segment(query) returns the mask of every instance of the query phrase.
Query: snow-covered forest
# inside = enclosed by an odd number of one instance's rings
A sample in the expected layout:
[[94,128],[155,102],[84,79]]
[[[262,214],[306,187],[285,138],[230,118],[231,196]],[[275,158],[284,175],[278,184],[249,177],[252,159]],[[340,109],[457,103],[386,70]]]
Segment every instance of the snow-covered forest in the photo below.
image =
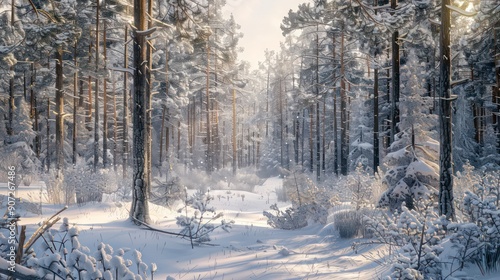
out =
[[224,8],[232,0],[0,0],[0,201],[5,213],[0,221],[0,279],[354,279],[498,279],[500,275],[500,3],[496,0],[305,0],[281,16],[281,26],[268,26],[282,31],[280,49],[263,51],[261,61],[254,65],[240,57],[242,33],[238,18]]

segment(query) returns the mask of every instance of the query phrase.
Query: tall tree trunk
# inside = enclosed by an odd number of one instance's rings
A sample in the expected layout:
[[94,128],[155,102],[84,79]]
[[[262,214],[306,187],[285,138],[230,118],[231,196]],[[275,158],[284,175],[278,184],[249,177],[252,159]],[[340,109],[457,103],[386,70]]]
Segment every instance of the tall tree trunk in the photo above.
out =
[[284,145],[284,140],[283,127],[284,123],[283,118],[283,97],[282,84],[282,80],[281,78],[278,80],[279,84],[279,97],[278,95],[279,101],[279,108],[278,106],[279,112],[279,118],[280,126],[279,124],[280,130],[279,129],[280,144],[280,164],[281,168],[284,168],[284,149],[283,151]]
[[[86,121],[85,121],[87,129],[90,131],[91,130],[90,126],[92,121],[92,77],[89,73],[87,84],[88,84],[87,90],[88,98],[87,108]],[[92,42],[90,42],[89,47],[89,59],[88,63],[90,66],[92,59]]]
[[214,168],[218,170],[219,168],[220,170],[220,164],[221,144],[221,140],[219,136],[219,116],[218,111],[219,113],[218,103],[215,99],[213,103],[212,101],[212,105],[214,108],[214,130],[213,128],[214,136],[214,146],[215,144],[214,151]]
[[116,173],[118,167],[117,162],[117,152],[118,144],[117,146],[118,140],[117,132],[118,126],[117,114],[116,93],[116,86],[115,73],[113,70],[111,73],[112,84],[113,104],[113,119],[114,123],[113,130],[113,164],[114,170]]
[[147,67],[147,59],[146,36],[145,32],[147,25],[145,14],[146,14],[146,0],[134,0],[134,24],[138,31],[135,32],[134,41],[134,87],[133,134],[133,169],[133,193],[130,215],[133,220],[148,223],[150,222],[148,202],[148,191],[149,187],[147,183],[146,150],[146,143],[145,139],[146,135],[146,103],[145,99],[147,90],[147,79],[146,75]]
[[[481,117],[482,119],[481,112],[481,104],[477,103],[479,102],[472,102],[473,120],[475,132],[475,142],[481,145],[484,143],[482,143],[481,122]],[[470,78],[473,83],[474,80],[474,70],[472,65],[470,73]],[[472,86],[472,90],[474,91],[474,86]]]
[[267,73],[267,79],[266,94],[267,92],[266,99],[266,139],[268,136],[268,132],[269,114],[269,95],[270,77],[270,66],[268,66]]
[[178,120],[177,129],[177,158],[180,159],[181,159],[181,128],[181,124],[180,120]]
[[305,157],[304,152],[305,134],[306,112],[307,109],[304,108],[302,114],[302,125],[301,142],[301,165],[304,166],[304,160],[305,162],[304,155]]
[[494,50],[495,67],[496,85],[493,91],[494,94],[492,100],[493,104],[496,104],[496,113],[497,114],[493,113],[493,123],[495,127],[496,131],[497,139],[497,150],[500,154],[500,53],[499,51],[500,47],[499,43],[498,43],[500,39],[497,34],[497,29],[493,29],[494,35],[494,44],[495,52]]
[[34,117],[34,120],[33,129],[35,133],[35,141],[34,145],[36,157],[40,159],[41,140],[39,128],[39,121],[38,102],[37,97],[35,93],[34,88],[36,77],[36,71],[34,63],[31,63],[31,79],[30,83],[31,107],[32,117]]
[[26,79],[26,70],[24,70],[23,75],[23,96],[25,101],[27,101],[27,94]]
[[79,81],[79,89],[78,106],[79,108],[83,108],[84,104],[84,83],[83,79],[80,78]]
[[336,40],[333,34],[332,35],[332,56],[334,65],[333,68],[333,124],[333,138],[334,160],[334,171],[335,175],[338,175],[339,168],[338,161],[339,156],[338,141],[338,130],[337,119],[338,121],[337,114],[337,86],[336,88],[337,80],[336,82],[337,77],[336,75],[337,71],[335,70],[336,56]]
[[163,132],[165,124],[165,118],[166,110],[166,106],[163,106],[162,111],[161,125],[160,134],[159,145],[160,143],[159,152],[159,162],[158,167],[159,165],[160,179],[162,176],[162,170],[163,152],[163,136],[164,132]]
[[101,2],[97,1],[96,22],[96,34],[95,43],[96,41],[95,52],[96,56],[95,61],[95,68],[96,76],[95,83],[94,112],[94,172],[96,172],[98,167],[99,159],[99,32],[100,10],[100,3]]
[[[400,120],[399,111],[400,87],[400,55],[399,36],[399,32],[395,31],[392,35],[392,90],[393,92],[391,100],[391,144],[394,140],[395,135],[399,132],[398,125]],[[391,0],[391,9],[397,9],[397,0]]]
[[[146,77],[146,94],[145,99],[146,117],[145,121],[146,129],[145,145],[146,147],[145,164],[145,175],[148,197],[151,193],[152,171],[152,105],[152,93],[153,77],[151,71],[153,66],[152,61],[153,53],[152,55],[153,49],[151,45],[154,42],[146,40],[147,55],[146,60],[147,60]],[[152,0],[148,0],[147,4],[148,8],[147,14],[153,17],[153,5],[154,5]],[[146,19],[147,23],[147,29],[152,29],[152,19],[147,17]]]
[[[384,127],[385,133],[385,138],[384,142],[385,146],[384,146],[387,150],[390,146],[391,142],[391,117],[392,113],[390,111],[389,113],[386,117],[385,122],[385,129]],[[391,72],[390,67],[387,67],[386,74],[386,104],[390,104],[391,102]],[[387,61],[391,61],[390,58],[390,48],[387,48],[387,52],[386,55]]]
[[236,174],[237,168],[237,161],[236,163],[237,158],[237,154],[236,135],[236,128],[237,130],[236,123],[236,92],[234,88],[233,87],[232,100],[232,147],[233,153],[232,164],[233,174]]
[[320,182],[321,176],[321,154],[320,131],[320,114],[319,83],[319,44],[318,25],[316,25],[316,83],[315,87],[316,93],[316,132],[316,174],[316,178],[318,182]]
[[310,153],[309,157],[310,157],[309,170],[312,174],[314,170],[314,138],[313,134],[314,130],[314,106],[310,104],[309,109],[309,153]]
[[261,144],[260,137],[260,127],[259,129],[259,133],[258,131],[257,137],[259,140],[257,141],[256,154],[256,165],[257,169],[259,167],[260,157],[260,142]]
[[[14,96],[14,82],[15,70],[13,65],[9,67],[9,71],[11,72],[12,76],[9,80],[9,100],[8,102],[9,106],[8,115],[8,119],[7,134],[10,136],[13,136],[13,127],[14,111],[15,107]],[[15,0],[11,0],[11,15],[10,24],[12,28],[14,26],[15,12]],[[8,141],[10,143],[11,140],[9,136]]]
[[46,127],[46,160],[47,172],[51,171],[50,170],[51,164],[51,159],[50,140],[50,99],[51,98],[47,97],[47,108]]
[[56,88],[56,143],[56,167],[58,171],[62,171],[64,167],[64,106],[63,71],[63,66],[62,55],[63,51],[60,47],[56,52],[56,80],[55,84]]
[[[380,153],[379,149],[380,145],[379,140],[379,83],[378,79],[379,73],[379,65],[374,65],[374,99],[373,112],[374,116],[373,121],[373,144],[374,148],[373,159],[373,170],[374,174],[378,172],[378,168],[380,164]],[[376,7],[378,4],[378,0],[374,0],[374,6]],[[378,50],[375,56],[375,60],[379,54]],[[375,43],[375,48],[378,49],[377,43]],[[377,15],[377,10],[375,10],[375,14]],[[370,67],[367,68],[370,69]]]
[[338,88],[334,87],[333,94],[333,138],[334,158],[334,171],[335,175],[338,175],[339,169],[339,154],[340,154],[338,146],[338,128],[337,103],[337,89]]
[[74,165],[76,164],[77,152],[77,145],[76,141],[77,135],[77,98],[78,94],[77,96],[78,86],[78,71],[77,48],[77,44],[75,41],[74,48],[74,61],[75,71],[73,75],[73,117],[72,146],[72,164]]
[[373,143],[374,147],[373,162],[373,169],[374,173],[376,173],[378,169],[380,163],[379,140],[379,104],[378,81],[378,67],[377,65],[374,69],[374,96],[373,115],[374,113],[373,122]]
[[191,155],[192,149],[191,150],[192,145],[192,121],[193,117],[192,108],[193,106],[191,102],[191,98],[189,96],[188,98],[188,102],[186,112],[187,110],[187,148],[189,151],[188,155],[191,159],[192,157]]
[[323,105],[322,124],[322,132],[323,130],[322,137],[322,157],[321,155],[322,161],[322,167],[321,169],[323,174],[327,173],[326,172],[326,93],[323,99]]
[[450,30],[451,28],[451,14],[450,9],[446,6],[450,5],[450,0],[443,0],[441,7],[441,24],[440,47],[440,88],[439,109],[440,137],[440,173],[439,204],[439,215],[445,215],[448,220],[455,220],[455,211],[453,203],[453,165],[452,155],[453,151],[452,136],[452,117],[450,76],[451,72]]
[[206,134],[207,145],[206,154],[206,171],[209,175],[213,171],[212,166],[212,148],[211,125],[211,114],[210,107],[211,109],[210,98],[210,44],[209,37],[206,44],[207,55],[206,76],[206,117],[207,121]]
[[295,119],[294,122],[294,134],[295,138],[294,145],[294,155],[295,165],[298,165],[299,159],[299,154],[300,128],[300,114],[298,111]]
[[104,21],[103,28],[103,47],[104,65],[104,69],[105,73],[103,79],[103,168],[107,168],[108,162],[108,156],[107,158],[108,152],[108,107],[107,84],[107,53],[106,40],[107,42],[106,33],[106,24]]
[[[123,178],[126,178],[127,174],[128,160],[129,151],[128,144],[128,101],[129,96],[128,89],[128,75],[127,71],[123,71],[123,105],[122,128],[123,134],[122,139],[123,143],[122,160],[122,168]],[[124,53],[123,64],[125,69],[128,69],[128,48],[127,44],[128,38],[128,26],[125,27],[124,46]]]
[[[9,98],[8,105],[9,103],[8,119],[7,135],[12,136],[13,134],[13,124],[14,114],[15,104],[14,99],[15,101],[14,94],[14,77],[15,73],[14,70],[14,66],[10,66],[9,70],[12,74],[12,76],[9,80]],[[8,140],[10,144],[11,139],[9,138]]]
[[347,175],[348,169],[348,151],[349,147],[348,138],[348,132],[347,125],[348,127],[347,106],[347,99],[345,77],[345,71],[344,54],[345,48],[344,43],[345,35],[342,31],[341,38],[341,59],[340,57],[341,71],[340,75],[341,81],[341,90],[340,99],[341,105],[340,103],[341,124],[340,147],[340,167],[342,175]]

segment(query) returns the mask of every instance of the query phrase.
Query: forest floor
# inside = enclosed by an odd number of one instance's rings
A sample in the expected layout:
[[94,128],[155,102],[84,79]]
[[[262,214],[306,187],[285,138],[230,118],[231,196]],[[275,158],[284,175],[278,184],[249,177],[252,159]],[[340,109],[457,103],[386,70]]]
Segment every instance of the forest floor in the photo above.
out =
[[[73,205],[61,214],[80,229],[79,241],[94,252],[100,242],[109,244],[116,250],[120,248],[130,249],[125,256],[132,260],[131,250],[136,249],[142,252],[145,264],[157,263],[158,269],[153,279],[164,279],[168,276],[178,279],[351,279],[377,279],[385,268],[376,262],[380,248],[370,248],[362,252],[355,253],[351,248],[354,239],[341,239],[331,225],[324,226],[316,224],[297,230],[282,230],[271,228],[262,213],[275,203],[281,208],[288,207],[288,203],[278,202],[275,189],[281,186],[282,180],[278,178],[270,178],[263,185],[255,187],[254,192],[249,192],[234,190],[213,190],[209,192],[216,198],[209,204],[214,206],[217,212],[223,212],[225,220],[234,220],[235,224],[230,232],[218,230],[211,234],[211,245],[196,246],[192,249],[189,241],[178,237],[148,230],[137,226],[128,220],[130,203],[117,201],[111,195],[102,203],[93,203],[81,206]],[[181,229],[176,224],[176,217],[180,215],[177,211],[183,205],[181,203],[169,208],[156,205],[149,205],[154,228],[178,233]],[[40,221],[58,211],[63,206],[45,204],[43,208],[43,216],[29,214],[22,218],[20,223],[28,226],[28,237],[37,228]]]
[[[156,263],[158,269],[154,275],[154,279],[322,279],[379,279],[388,271],[388,265],[382,265],[388,252],[385,248],[371,245],[355,253],[351,247],[352,243],[362,239],[341,239],[331,224],[324,225],[314,224],[298,230],[282,230],[271,228],[262,213],[275,203],[281,208],[286,208],[290,203],[278,202],[275,190],[283,184],[280,178],[270,178],[262,185],[256,186],[253,192],[233,190],[211,190],[210,194],[215,198],[211,204],[219,212],[223,212],[225,220],[234,220],[235,224],[230,232],[218,230],[211,234],[211,245],[196,246],[192,249],[189,240],[139,227],[128,220],[130,203],[119,201],[113,196],[106,197],[105,202],[71,206],[61,214],[80,229],[79,242],[94,252],[100,242],[109,244],[116,250],[122,247],[126,252],[125,257],[131,260],[134,248],[142,253],[142,260],[147,264]],[[153,227],[172,232],[179,232],[180,228],[176,223],[176,217],[182,215],[176,211],[184,205],[180,203],[169,208],[152,204],[150,208]],[[61,205],[44,204],[43,215],[26,214],[19,223],[28,226],[28,237],[34,232],[41,221],[61,209]]]

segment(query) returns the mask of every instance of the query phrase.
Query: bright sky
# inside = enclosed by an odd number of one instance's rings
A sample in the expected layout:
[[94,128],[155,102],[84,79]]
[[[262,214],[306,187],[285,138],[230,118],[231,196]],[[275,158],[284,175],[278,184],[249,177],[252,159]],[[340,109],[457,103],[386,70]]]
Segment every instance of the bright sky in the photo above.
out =
[[235,18],[236,23],[241,26],[240,32],[244,33],[244,37],[240,41],[240,47],[244,48],[244,52],[239,54],[239,59],[249,61],[254,69],[258,67],[258,61],[264,61],[264,52],[266,48],[270,50],[279,50],[279,41],[284,41],[280,27],[283,17],[287,15],[290,9],[297,10],[298,4],[310,2],[308,0],[227,0],[224,10],[228,15],[232,13]]

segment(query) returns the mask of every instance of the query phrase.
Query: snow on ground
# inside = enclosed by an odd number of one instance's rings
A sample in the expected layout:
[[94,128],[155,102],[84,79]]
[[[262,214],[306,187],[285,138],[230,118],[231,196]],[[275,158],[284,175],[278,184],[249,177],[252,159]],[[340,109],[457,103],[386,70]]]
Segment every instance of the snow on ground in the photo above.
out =
[[[275,189],[281,186],[282,180],[278,178],[270,178],[262,185],[256,187],[253,193],[234,190],[210,190],[215,199],[211,204],[219,211],[224,212],[224,219],[236,221],[231,232],[217,231],[211,235],[213,246],[205,245],[191,249],[189,241],[176,237],[139,228],[127,220],[130,203],[110,201],[80,206],[73,205],[60,216],[69,217],[69,222],[78,226],[81,231],[79,241],[94,252],[100,242],[108,243],[115,249],[122,248],[137,249],[143,253],[143,261],[148,264],[156,263],[158,267],[154,279],[165,279],[169,276],[179,279],[368,279],[376,279],[380,272],[381,267],[363,254],[355,254],[350,247],[353,241],[341,239],[335,236],[333,231],[320,225],[312,225],[299,230],[289,231],[270,228],[261,211],[269,209],[270,204],[277,203],[279,207],[286,207],[288,203],[278,202]],[[179,228],[175,223],[178,214],[176,210],[183,205],[179,204],[171,209],[156,205],[149,205],[154,227],[179,233]],[[42,217],[32,215],[22,218],[21,224],[28,224],[28,237],[35,230]],[[43,205],[44,218],[62,209],[60,205]],[[367,254],[372,254],[378,250],[373,249]],[[132,259],[130,251],[128,257]]]
[[[32,182],[29,186],[20,185],[15,187],[15,191],[14,193],[16,197],[35,203],[40,203],[40,200],[43,204],[48,202],[48,195],[46,189],[45,183],[42,181]],[[8,184],[0,182],[0,195],[8,195]]]
[[[69,222],[78,226],[80,230],[79,241],[93,252],[101,242],[109,244],[116,250],[122,247],[126,252],[125,257],[131,260],[134,249],[141,251],[146,264],[156,263],[158,269],[153,279],[165,279],[169,276],[175,279],[350,279],[380,279],[383,274],[387,273],[388,265],[382,266],[379,261],[388,254],[384,248],[375,246],[363,248],[355,253],[351,248],[352,243],[360,240],[339,238],[331,222],[325,226],[314,224],[298,230],[289,231],[274,229],[268,226],[266,218],[262,214],[262,210],[268,210],[270,205],[276,203],[281,208],[286,208],[290,204],[277,201],[276,189],[282,186],[282,178],[270,178],[262,185],[256,186],[253,192],[234,190],[211,190],[210,193],[214,198],[211,204],[218,212],[224,212],[224,219],[236,221],[230,233],[220,230],[211,234],[212,240],[211,245],[196,246],[192,250],[188,240],[138,227],[128,220],[130,206],[128,202],[115,201],[116,195],[106,196],[104,203],[91,203],[82,206],[74,205],[60,215],[69,218]],[[177,210],[184,204],[180,203],[170,208],[157,205],[150,205],[152,227],[178,233],[181,229],[176,224],[176,217],[180,215]],[[28,225],[27,236],[31,236],[38,226],[39,222],[61,209],[61,205],[43,204],[43,216],[27,213],[22,213],[20,224]],[[33,186],[20,189],[18,193],[24,201],[38,202],[41,186]],[[481,274],[472,266],[467,273],[472,276]],[[331,211],[337,212],[346,210],[347,205],[340,205]],[[498,279],[498,273],[480,279]],[[0,194],[6,194],[6,190],[0,188]]]

